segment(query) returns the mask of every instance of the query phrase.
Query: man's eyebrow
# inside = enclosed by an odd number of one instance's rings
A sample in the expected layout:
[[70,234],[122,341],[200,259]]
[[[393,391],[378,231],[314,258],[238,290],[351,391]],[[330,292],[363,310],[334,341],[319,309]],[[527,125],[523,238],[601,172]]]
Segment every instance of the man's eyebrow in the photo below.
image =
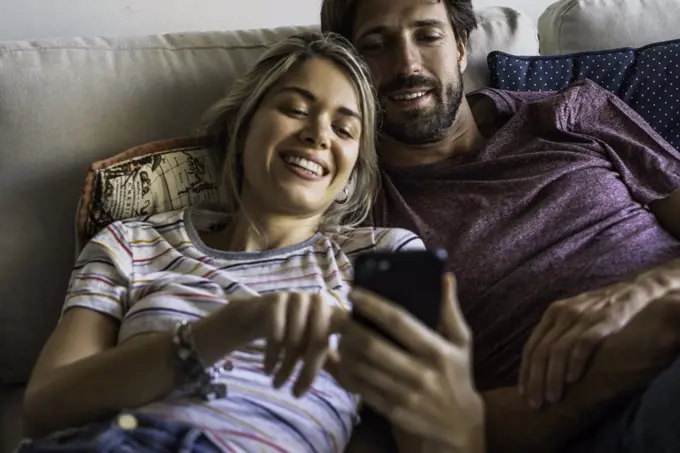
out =
[[428,27],[437,26],[441,27],[446,25],[446,22],[435,19],[422,19],[424,20],[419,20],[415,21],[411,24],[413,28],[417,28]]
[[[441,27],[446,26],[446,22],[440,20],[434,19],[422,19],[420,20],[416,20],[410,23],[410,28],[415,28],[434,27],[432,26]],[[383,25],[377,25],[379,26],[372,27],[367,30],[363,32],[357,37],[357,41],[358,41],[367,36],[373,34],[385,34],[390,32],[391,28]]]
[[[300,87],[294,86],[284,86],[278,93],[288,92],[292,92],[300,95],[308,100],[312,102],[317,102],[317,97],[310,91]],[[361,115],[353,110],[344,106],[338,108],[339,112],[345,115],[354,117],[360,120],[362,119]]]

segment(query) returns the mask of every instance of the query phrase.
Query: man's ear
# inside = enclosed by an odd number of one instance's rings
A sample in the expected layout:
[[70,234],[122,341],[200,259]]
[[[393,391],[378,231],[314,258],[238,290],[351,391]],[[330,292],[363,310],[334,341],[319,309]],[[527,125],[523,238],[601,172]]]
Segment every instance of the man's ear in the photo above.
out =
[[461,73],[464,73],[467,67],[468,61],[468,39],[467,37],[457,41],[457,45],[459,64]]

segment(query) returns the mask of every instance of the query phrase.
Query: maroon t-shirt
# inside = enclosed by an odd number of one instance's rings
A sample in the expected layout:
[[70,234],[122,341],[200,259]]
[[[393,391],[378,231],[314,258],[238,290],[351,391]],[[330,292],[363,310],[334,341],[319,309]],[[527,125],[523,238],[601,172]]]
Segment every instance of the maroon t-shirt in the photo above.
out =
[[680,188],[680,155],[623,102],[592,82],[586,80],[557,93],[518,93],[487,89],[474,95],[489,97],[507,121],[479,152],[459,155],[441,163],[386,171],[372,221],[377,225],[409,228],[420,235],[429,247],[445,247],[449,254],[449,268],[456,273],[462,310],[474,334],[475,377],[480,390],[516,384],[523,345],[551,302],[616,282],[680,256],[680,242],[663,229],[646,206],[653,200],[664,198]]

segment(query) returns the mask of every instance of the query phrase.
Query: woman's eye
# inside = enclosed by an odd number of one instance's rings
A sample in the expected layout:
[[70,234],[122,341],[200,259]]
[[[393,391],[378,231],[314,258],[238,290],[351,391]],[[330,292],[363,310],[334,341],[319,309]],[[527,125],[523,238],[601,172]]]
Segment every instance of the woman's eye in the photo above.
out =
[[353,138],[353,134],[352,133],[349,129],[340,127],[336,127],[336,133],[340,136],[344,138]]

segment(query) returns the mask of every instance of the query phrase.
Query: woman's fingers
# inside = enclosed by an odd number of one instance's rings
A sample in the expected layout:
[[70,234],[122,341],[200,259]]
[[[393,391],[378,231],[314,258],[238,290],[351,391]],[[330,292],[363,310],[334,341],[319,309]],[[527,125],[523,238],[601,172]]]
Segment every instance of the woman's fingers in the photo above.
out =
[[425,393],[419,388],[395,380],[393,376],[376,368],[371,364],[358,360],[339,371],[338,382],[348,391],[360,394],[363,402],[369,405],[386,417],[399,427],[411,433],[432,437],[432,433],[436,433],[440,421],[441,415],[437,408],[428,402]]
[[275,388],[281,388],[290,377],[294,370],[301,353],[302,343],[309,310],[309,296],[298,293],[290,293],[287,304],[287,310],[285,334],[283,344],[284,351],[284,356],[280,366],[276,372],[273,383]]
[[399,409],[405,410],[409,412],[417,412],[419,416],[431,419],[436,419],[439,413],[436,406],[432,405],[428,399],[437,389],[437,374],[429,368],[421,368],[422,377],[420,384],[414,385],[376,367],[371,363],[357,359],[348,370],[348,374],[351,374],[353,382],[360,387],[359,393],[363,394],[364,389],[371,389],[375,393],[380,393],[391,406],[393,411]]
[[458,346],[466,346],[469,344],[471,335],[467,324],[461,311],[458,303],[456,282],[452,273],[447,273],[443,276],[442,289],[442,300],[441,329],[443,337]]
[[367,290],[358,287],[353,289],[350,298],[354,305],[353,309],[359,312],[410,351],[417,355],[430,359],[436,358],[439,351],[439,345],[442,340],[438,334],[426,326],[406,310]]
[[[344,361],[344,366],[354,366],[354,361],[365,360],[374,367],[412,386],[419,386],[423,375],[422,371],[426,364],[413,355],[407,353],[390,341],[385,339],[381,336],[375,334],[361,324],[351,323],[346,328],[340,343],[340,354]],[[352,361],[348,363],[346,358],[352,357]]]
[[329,305],[318,295],[313,295],[311,298],[307,323],[307,334],[304,339],[305,343],[304,349],[303,364],[293,389],[293,393],[297,398],[304,394],[310,387],[319,371],[325,363],[329,344],[329,335],[331,324],[331,319],[333,308]]
[[263,309],[271,311],[268,318],[271,325],[269,327],[269,335],[267,339],[264,364],[264,370],[266,374],[271,375],[274,371],[279,360],[286,332],[287,316],[287,308],[288,294],[284,293],[280,293],[263,298],[260,302],[268,305]]

